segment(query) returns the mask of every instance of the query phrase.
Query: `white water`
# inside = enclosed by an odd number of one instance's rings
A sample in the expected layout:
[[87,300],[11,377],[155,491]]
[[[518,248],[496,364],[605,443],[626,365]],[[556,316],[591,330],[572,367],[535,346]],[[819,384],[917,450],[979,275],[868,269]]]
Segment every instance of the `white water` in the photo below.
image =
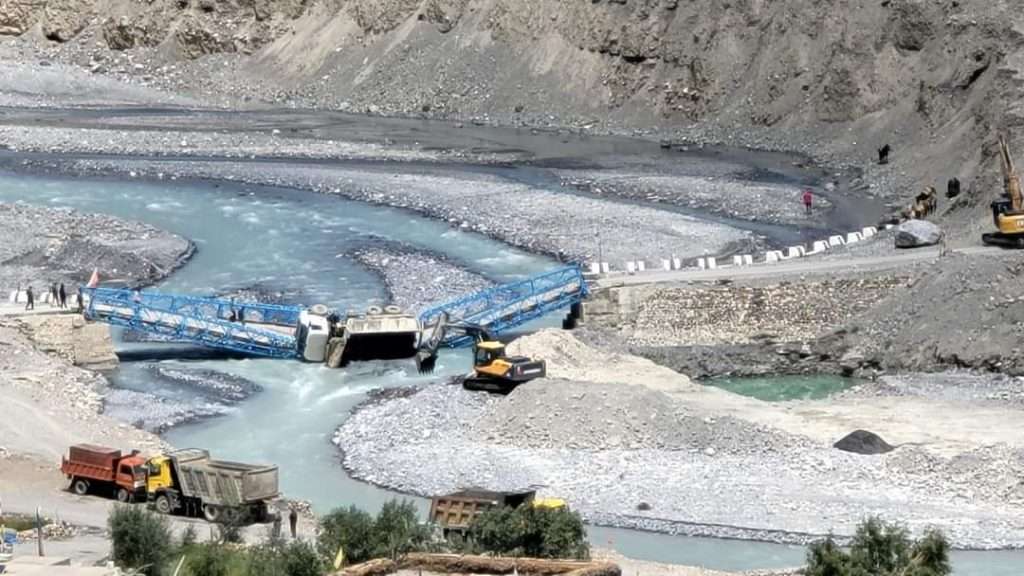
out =
[[[451,230],[448,226],[398,210],[374,207],[304,192],[268,188],[171,182],[160,184],[36,178],[0,174],[0,199],[63,206],[140,220],[195,240],[200,250],[193,260],[159,287],[163,290],[203,294],[260,283],[275,288],[299,289],[304,304],[322,302],[345,310],[379,302],[384,290],[377,279],[344,256],[346,251],[374,235],[445,254],[473,269],[501,281],[543,271],[553,263],[479,236]],[[222,458],[279,464],[283,489],[289,496],[311,500],[319,511],[353,504],[373,511],[396,494],[351,480],[340,467],[340,457],[329,438],[368,389],[425,382],[409,362],[360,363],[342,371],[291,361],[249,359],[190,362],[187,366],[213,369],[246,377],[265,389],[227,416],[178,428],[166,435],[177,446],[203,446]],[[589,531],[594,545],[614,547],[630,557],[732,570],[794,566],[803,561],[803,548],[762,543],[681,537],[593,527]],[[1024,552],[960,552],[953,557],[957,575],[1006,576],[1024,573]],[[120,385],[145,390],[154,385],[141,365],[126,363],[117,379]],[[467,371],[469,356],[449,351],[439,361],[438,377]]]

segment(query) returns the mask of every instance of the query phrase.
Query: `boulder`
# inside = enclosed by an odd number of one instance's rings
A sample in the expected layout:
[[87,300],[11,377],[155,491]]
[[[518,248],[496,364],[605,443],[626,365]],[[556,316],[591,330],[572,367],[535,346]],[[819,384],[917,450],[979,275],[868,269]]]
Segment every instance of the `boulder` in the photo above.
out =
[[27,31],[39,18],[45,5],[45,0],[0,0],[0,35],[20,35]]
[[887,443],[878,435],[868,431],[862,430],[857,430],[852,432],[835,443],[834,447],[840,450],[857,454],[866,455],[874,455],[887,453],[895,449],[895,448]]
[[898,227],[894,245],[898,248],[914,248],[935,245],[939,243],[943,235],[941,228],[930,222],[923,220],[908,220]]

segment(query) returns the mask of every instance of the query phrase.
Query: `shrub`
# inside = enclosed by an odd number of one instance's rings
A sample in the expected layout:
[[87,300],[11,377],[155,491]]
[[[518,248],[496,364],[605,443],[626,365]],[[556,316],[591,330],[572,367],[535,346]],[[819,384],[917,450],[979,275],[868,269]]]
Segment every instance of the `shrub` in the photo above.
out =
[[168,559],[171,550],[171,533],[165,518],[151,513],[139,507],[124,505],[117,505],[110,511],[107,523],[112,543],[112,558],[116,565],[122,568],[139,570],[148,576],[162,576],[163,563]]
[[219,544],[207,543],[190,547],[187,552],[187,556],[185,564],[186,574],[193,576],[230,576],[235,573],[231,568],[237,564],[238,553],[230,550]]
[[353,506],[346,509],[337,509],[320,519],[320,533],[317,546],[321,556],[329,565],[333,563],[339,549],[344,549],[345,556],[347,563],[352,564],[360,563],[372,559],[374,550],[373,536],[374,526],[373,518],[367,513]]
[[920,541],[912,542],[906,529],[896,524],[886,523],[877,518],[869,518],[858,527],[848,552],[841,550],[831,538],[813,544],[809,549],[807,558],[808,566],[806,572],[807,576],[947,576],[952,573],[948,557],[950,544],[941,533],[929,530]]
[[326,567],[317,552],[310,544],[302,541],[293,541],[289,544],[285,544],[279,541],[269,543],[251,550],[248,561],[247,576],[323,576]]
[[589,547],[583,522],[578,514],[565,508],[536,508],[525,505],[518,508],[500,507],[486,511],[475,519],[470,529],[470,538],[479,550],[489,553],[544,558],[566,558],[585,559],[589,557]]
[[393,500],[384,504],[373,524],[373,532],[374,557],[384,557],[396,559],[400,556],[409,552],[422,550],[430,537],[429,530],[419,523],[417,509],[412,502],[404,500],[400,502]]

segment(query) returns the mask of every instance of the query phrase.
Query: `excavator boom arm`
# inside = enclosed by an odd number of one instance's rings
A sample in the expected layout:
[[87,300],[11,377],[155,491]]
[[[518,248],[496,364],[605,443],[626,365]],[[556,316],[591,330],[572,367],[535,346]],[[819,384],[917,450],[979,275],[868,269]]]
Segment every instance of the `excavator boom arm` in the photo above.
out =
[[1000,136],[1000,156],[1003,173],[1005,194],[1010,200],[1012,212],[1021,212],[1024,208],[1024,196],[1022,192],[1020,178],[1015,168],[1005,136]]

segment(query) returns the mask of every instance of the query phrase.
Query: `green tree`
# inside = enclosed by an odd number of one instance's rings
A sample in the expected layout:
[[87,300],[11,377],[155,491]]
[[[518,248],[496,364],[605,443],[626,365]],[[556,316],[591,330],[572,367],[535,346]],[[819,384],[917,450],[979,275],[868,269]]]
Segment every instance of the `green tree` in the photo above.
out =
[[831,537],[821,541],[812,543],[808,550],[806,576],[846,576],[850,574],[850,556],[840,548]]
[[521,546],[524,538],[525,524],[520,518],[515,509],[505,506],[488,509],[475,518],[470,527],[469,538],[480,550],[502,555],[511,555],[516,553]]
[[164,564],[168,559],[172,551],[172,537],[166,518],[151,513],[137,506],[118,505],[111,510],[107,522],[112,544],[112,558],[116,565],[122,568],[139,570],[148,576],[162,576]]
[[192,546],[188,550],[185,566],[188,574],[192,576],[231,576],[235,553],[220,544],[206,543]]
[[507,507],[496,507],[484,512],[475,519],[470,528],[470,538],[479,550],[493,554],[546,558],[571,558],[584,559],[589,557],[589,547],[582,518],[576,513],[564,508],[539,508],[526,505],[514,509]]
[[806,576],[947,576],[952,573],[949,561],[949,544],[943,535],[936,531],[929,531],[918,541],[912,542],[907,530],[898,524],[887,523],[877,518],[869,518],[858,527],[848,552],[839,548],[831,538],[814,544],[808,549]]
[[317,546],[319,553],[328,565],[332,565],[339,549],[343,548],[347,563],[352,564],[360,563],[372,559],[375,548],[373,540],[374,532],[374,519],[367,513],[353,506],[346,509],[340,508],[331,512],[320,520],[320,533]]
[[405,500],[399,501],[393,500],[384,504],[374,522],[373,530],[374,556],[395,559],[409,552],[422,550],[430,538],[429,530],[418,522],[418,512],[414,504],[410,501]]

